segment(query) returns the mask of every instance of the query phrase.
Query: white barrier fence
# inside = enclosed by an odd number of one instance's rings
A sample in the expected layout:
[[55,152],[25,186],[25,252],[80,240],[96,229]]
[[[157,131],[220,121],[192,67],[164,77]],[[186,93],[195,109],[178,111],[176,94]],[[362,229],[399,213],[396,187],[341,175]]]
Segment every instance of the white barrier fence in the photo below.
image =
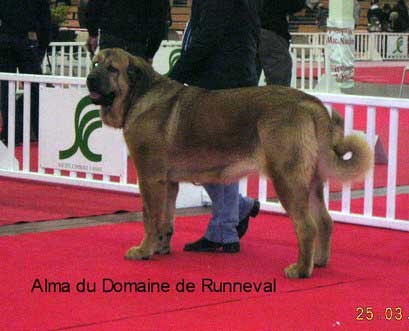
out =
[[[290,48],[290,52],[293,64],[292,69],[291,87],[303,90],[314,90],[321,81],[325,74],[330,72],[328,56],[325,46],[319,45],[303,45],[293,44]],[[329,85],[323,86],[325,91],[328,91]],[[329,79],[324,83],[329,84]]]
[[[131,182],[128,177],[128,157],[124,142],[120,142],[120,160],[109,158],[108,162],[121,162],[120,173],[116,176],[101,173],[101,169],[93,162],[88,166],[81,165],[75,166],[80,161],[72,161],[69,167],[65,167],[65,163],[71,162],[68,158],[63,165],[58,165],[54,168],[42,166],[41,149],[48,149],[50,139],[58,140],[66,132],[71,132],[72,137],[78,136],[77,127],[65,120],[53,121],[41,114],[44,110],[42,105],[56,105],[52,111],[72,114],[72,118],[78,115],[77,121],[81,123],[82,129],[92,136],[89,124],[90,114],[93,110],[85,114],[76,113],[82,100],[74,100],[77,107],[66,110],[58,100],[43,100],[49,95],[41,91],[48,89],[53,89],[61,93],[65,92],[69,93],[75,90],[85,90],[85,78],[21,75],[0,73],[0,80],[9,81],[9,121],[8,148],[0,143],[0,176],[18,178],[128,192],[138,192],[138,186],[136,182]],[[374,176],[373,172],[366,177],[364,189],[364,210],[362,214],[351,213],[351,204],[353,200],[350,185],[344,185],[342,189],[342,207],[341,211],[331,210],[332,217],[338,221],[404,230],[409,231],[409,218],[398,219],[395,212],[396,208],[397,186],[399,127],[399,113],[409,111],[409,100],[342,95],[322,94],[314,94],[323,101],[329,109],[333,104],[345,105],[345,126],[346,132],[351,132],[355,108],[359,105],[365,107],[367,112],[366,137],[371,146],[375,146],[376,134],[376,119],[378,108],[384,107],[389,114],[389,125],[388,168],[386,181],[386,215],[382,217],[373,215],[374,187]],[[40,138],[37,151],[30,141],[30,96],[32,83],[40,83]],[[22,147],[16,148],[14,142],[15,132],[16,102],[16,85],[21,85],[24,93],[24,117],[23,142]],[[182,184],[177,204],[178,207],[198,206],[202,204],[201,188],[190,184]],[[284,212],[280,205],[267,200],[267,182],[263,178],[260,181],[259,198],[264,211]],[[49,136],[47,132],[49,127],[58,128],[56,137]],[[97,145],[88,146],[92,150],[109,143],[99,140]],[[21,165],[15,158],[18,149],[22,150]],[[247,183],[244,179],[241,184],[241,191],[246,192]],[[329,185],[325,191],[326,201],[329,201]]]
[[[386,213],[385,217],[374,216],[373,213],[375,192],[374,181],[374,169],[366,176],[363,191],[364,206],[363,207],[363,214],[351,213],[352,192],[350,183],[342,185],[341,210],[339,211],[329,209],[330,213],[334,220],[349,223],[371,226],[381,227],[409,231],[409,213],[402,219],[396,219],[396,212],[397,184],[399,141],[399,114],[402,112],[409,112],[409,100],[373,97],[344,95],[321,93],[311,93],[320,99],[330,112],[334,104],[345,106],[345,134],[351,133],[353,127],[354,113],[357,106],[364,106],[367,120],[366,125],[366,138],[370,145],[374,148],[377,141],[376,124],[377,114],[381,111],[387,111],[389,114],[389,137],[387,170],[386,181],[387,185],[385,189],[386,193]],[[284,213],[282,206],[278,203],[271,202],[267,201],[267,182],[265,178],[260,178],[259,189],[259,199],[261,202],[263,210]],[[324,193],[327,206],[328,206],[330,191],[330,184],[327,182]],[[405,131],[409,129],[406,126],[402,125]],[[379,194],[384,197],[385,193],[382,192]],[[403,184],[407,187],[408,183]],[[407,205],[402,207],[409,208]],[[244,187],[243,192],[247,189]],[[386,108],[381,110],[378,108]]]
[[[91,58],[85,47],[85,43],[81,42],[60,42],[50,44],[51,51],[43,62],[43,72],[48,75],[57,76],[80,77],[86,77],[91,67]],[[325,55],[325,46],[319,45],[298,45],[291,45],[290,52],[294,62],[292,77],[292,87],[302,89],[313,89],[319,82],[324,73],[325,66],[327,62]],[[181,46],[181,41],[164,41],[155,56],[153,65],[159,73],[164,74],[168,72],[171,63],[178,55],[178,51]],[[264,76],[262,76],[260,81],[262,86],[264,82]]]
[[91,63],[91,58],[85,46],[85,42],[52,42],[49,47],[49,51],[43,61],[42,67],[43,73],[55,76],[82,77],[86,77],[90,69]]
[[[80,105],[86,99],[82,96],[88,95],[85,78],[66,77],[0,73],[0,81],[9,81],[8,144],[7,148],[0,141],[0,176],[41,181],[47,182],[132,193],[139,193],[139,188],[135,179],[128,178],[128,152],[120,131],[102,128],[102,122],[94,119],[98,114],[95,108],[86,109]],[[40,126],[38,146],[30,143],[30,118],[31,112],[30,97],[33,83],[39,83],[40,113]],[[202,200],[200,187],[185,182],[181,187],[177,202],[179,208],[200,205]],[[15,148],[16,128],[15,124],[17,108],[15,100],[23,91],[23,138],[22,147]],[[91,161],[87,158],[86,152],[101,155],[101,160]],[[64,156],[60,153],[69,151],[73,151],[72,155]],[[64,138],[69,135],[68,145],[64,145]],[[117,146],[108,148],[113,141],[117,141]],[[107,134],[100,131],[104,130],[112,130]],[[49,154],[55,154],[54,158],[50,158]],[[15,159],[18,153],[20,155],[19,160]],[[118,168],[119,163],[119,171],[111,168]],[[120,153],[113,153],[116,149]],[[118,134],[122,137],[118,140]]]
[[[354,31],[355,43],[355,59],[359,61],[369,61],[374,60],[378,61],[387,60],[409,60],[409,54],[408,50],[409,40],[409,33],[396,33],[384,32],[378,33],[359,31]],[[326,42],[326,32],[318,32],[316,33],[291,33],[292,37],[295,44],[304,44],[318,46],[325,46]]]
[[[360,31],[354,32],[355,40],[355,59],[359,61],[384,60],[409,60],[409,33],[372,33]],[[43,72],[47,74],[63,76],[85,77],[89,71],[91,60],[83,42],[54,42],[50,44],[50,51],[44,60],[43,65]],[[324,48],[326,43],[326,32],[318,32],[316,33],[292,33],[293,41],[291,48],[292,54],[296,50],[306,49],[305,54],[307,57],[312,46],[314,50],[313,55],[313,61],[320,59],[318,49],[320,47]],[[180,47],[181,41],[164,41],[159,52],[164,48],[175,47]],[[299,53],[298,62],[303,64]]]

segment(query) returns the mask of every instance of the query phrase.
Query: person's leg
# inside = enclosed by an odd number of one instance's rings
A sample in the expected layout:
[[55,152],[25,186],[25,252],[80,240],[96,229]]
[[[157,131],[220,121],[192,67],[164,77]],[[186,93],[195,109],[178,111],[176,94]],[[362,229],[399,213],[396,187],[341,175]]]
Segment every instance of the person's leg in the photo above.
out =
[[[217,207],[213,209],[213,217],[218,221],[214,224],[210,223],[207,231],[205,237],[209,240],[225,244],[239,242],[239,239],[236,228],[239,222],[239,202],[238,183],[226,185],[219,184],[205,185],[204,186],[213,202]],[[220,192],[224,192],[221,195]]]
[[229,253],[234,253],[239,252],[240,248],[239,238],[236,228],[239,222],[238,216],[239,212],[239,205],[238,184],[227,185],[217,184],[208,184],[204,186],[212,201],[212,217],[209,223],[205,236],[195,242],[186,244],[184,249],[188,251],[195,251],[199,252],[210,251],[216,251],[217,248],[223,248],[223,251]]
[[248,216],[254,206],[255,200],[248,197],[243,197],[240,193],[239,198],[239,220],[241,220]]
[[239,201],[239,223],[236,228],[238,235],[240,239],[245,235],[248,229],[248,228],[250,217],[255,217],[258,215],[260,208],[260,204],[258,200],[254,200],[247,197],[242,197],[240,194]]
[[[40,75],[42,74],[41,63],[41,50],[40,52],[38,41],[25,39],[27,40],[22,41],[20,45],[18,45],[18,68],[20,73]],[[38,138],[39,124],[39,83],[31,83],[31,98],[30,102],[31,114],[31,127],[36,138]]]
[[131,41],[120,38],[120,37],[104,33],[100,36],[100,49],[113,48],[121,48],[135,56],[146,58],[146,46],[141,43],[137,41]]
[[209,240],[219,243],[223,242],[222,232],[221,231],[222,213],[224,206],[224,190],[223,185],[219,184],[208,184],[203,186],[204,187],[210,198],[212,202],[212,217],[208,225],[207,230],[204,237]]
[[141,43],[136,41],[132,41],[127,43],[127,47],[125,49],[126,51],[135,56],[141,57],[147,60],[146,51],[146,46]]
[[289,46],[287,42],[284,38],[269,30],[261,29],[259,51],[259,58],[263,68],[267,83],[270,84],[290,86],[291,82],[292,66],[292,60],[289,51]]
[[184,247],[184,251],[194,251],[199,252],[214,251],[218,248],[222,247],[221,219],[221,212],[223,208],[224,200],[224,191],[222,185],[213,184],[209,184],[204,186],[212,201],[212,216],[207,229],[205,236],[196,241],[191,243],[187,243]]
[[259,202],[248,197],[244,197],[239,193],[239,183],[227,185],[217,184],[209,184],[204,186],[212,201],[212,218],[209,224],[205,237],[209,240],[220,243],[229,243],[238,242],[241,237],[246,233],[248,226],[249,218],[257,216],[260,207]]
[[122,39],[110,34],[105,33],[101,33],[99,41],[99,46],[102,51],[102,49],[113,48],[119,48],[124,49],[126,48],[126,44],[125,43]]
[[[15,49],[13,40],[4,35],[2,37],[0,34],[0,72],[16,72],[17,67],[16,60]],[[3,127],[1,133],[1,140],[7,143],[8,135],[8,97],[9,85],[8,81],[1,81],[1,85],[0,87],[1,93],[0,98],[1,106],[1,112],[3,120]]]

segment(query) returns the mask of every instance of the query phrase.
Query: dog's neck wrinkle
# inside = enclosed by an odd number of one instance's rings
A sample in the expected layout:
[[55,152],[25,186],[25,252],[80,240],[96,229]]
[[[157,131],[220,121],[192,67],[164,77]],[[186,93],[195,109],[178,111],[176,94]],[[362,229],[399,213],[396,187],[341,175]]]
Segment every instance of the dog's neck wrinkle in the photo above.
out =
[[153,81],[149,86],[142,89],[135,88],[131,85],[131,90],[129,100],[125,108],[123,119],[123,124],[122,126],[123,128],[128,119],[129,114],[131,113],[130,110],[138,101],[145,94],[152,88],[155,83]]

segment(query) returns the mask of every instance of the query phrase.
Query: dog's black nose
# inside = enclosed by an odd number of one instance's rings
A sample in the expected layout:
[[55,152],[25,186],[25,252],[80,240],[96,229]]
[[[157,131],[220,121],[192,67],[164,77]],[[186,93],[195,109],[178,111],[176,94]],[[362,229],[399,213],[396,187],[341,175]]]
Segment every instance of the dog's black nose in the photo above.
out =
[[98,82],[97,79],[96,75],[92,73],[90,73],[87,78],[87,86],[90,91],[95,91],[97,87]]

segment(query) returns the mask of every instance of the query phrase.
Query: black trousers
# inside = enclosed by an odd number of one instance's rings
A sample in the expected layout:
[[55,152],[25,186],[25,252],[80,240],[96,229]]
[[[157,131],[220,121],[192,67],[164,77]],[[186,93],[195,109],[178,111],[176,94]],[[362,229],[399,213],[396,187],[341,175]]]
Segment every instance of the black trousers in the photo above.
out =
[[[32,74],[42,74],[41,68],[42,54],[39,47],[38,41],[29,39],[24,37],[19,37],[0,33],[0,72],[16,73],[18,68],[19,73]],[[39,123],[39,84],[34,82],[31,86],[31,98],[30,102],[31,108],[31,128],[35,136],[38,137]],[[8,81],[1,81],[1,111],[3,119],[3,129],[1,135],[1,139],[7,142],[8,132],[8,99],[9,85]],[[21,106],[22,102],[16,102],[16,143],[22,142],[22,114]]]
[[133,55],[147,59],[146,52],[146,47],[143,42],[141,42],[134,40],[130,40],[122,39],[121,37],[106,33],[102,32],[100,38],[99,44],[101,49],[112,48],[119,48],[123,49]]

